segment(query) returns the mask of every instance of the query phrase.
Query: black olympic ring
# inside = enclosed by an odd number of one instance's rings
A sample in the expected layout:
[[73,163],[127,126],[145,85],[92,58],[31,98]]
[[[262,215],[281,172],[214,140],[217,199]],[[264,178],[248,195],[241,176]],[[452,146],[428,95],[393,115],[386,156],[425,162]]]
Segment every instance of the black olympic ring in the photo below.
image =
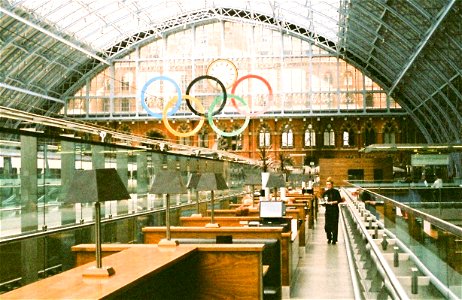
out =
[[[208,75],[197,76],[193,81],[191,81],[186,90],[186,95],[190,96],[189,95],[189,93],[192,87],[197,81],[205,79],[213,80],[217,82],[220,86],[222,90],[223,94],[223,99],[221,105],[218,110],[213,112],[211,116],[214,116],[218,114],[223,110],[226,103],[227,98],[227,94],[226,89],[224,85],[218,78]],[[190,101],[187,97],[186,99],[186,103],[189,109],[196,115],[200,116],[207,117],[207,112],[201,113],[194,109],[190,102]]]

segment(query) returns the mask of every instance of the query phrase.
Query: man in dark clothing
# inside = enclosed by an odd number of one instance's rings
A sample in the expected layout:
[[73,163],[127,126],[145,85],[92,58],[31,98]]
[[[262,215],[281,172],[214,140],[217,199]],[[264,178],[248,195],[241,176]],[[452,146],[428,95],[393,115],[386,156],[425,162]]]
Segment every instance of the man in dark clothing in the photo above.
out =
[[327,237],[328,243],[336,244],[338,235],[339,206],[338,205],[342,200],[340,193],[337,189],[333,188],[333,180],[329,177],[326,182],[326,189],[323,194],[323,199],[325,203],[324,204],[326,208],[325,215],[325,230]]
[[377,212],[375,207],[376,203],[376,201],[374,201],[372,196],[370,192],[366,190],[360,190],[359,195],[359,199],[365,204],[365,208],[371,212],[378,220],[379,218],[379,216]]

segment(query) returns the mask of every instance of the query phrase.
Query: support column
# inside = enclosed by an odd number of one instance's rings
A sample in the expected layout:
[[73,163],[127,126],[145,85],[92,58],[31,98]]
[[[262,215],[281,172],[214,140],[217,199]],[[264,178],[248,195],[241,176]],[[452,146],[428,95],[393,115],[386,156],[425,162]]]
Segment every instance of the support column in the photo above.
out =
[[385,228],[390,229],[395,228],[396,226],[396,209],[390,201],[385,199],[384,202],[384,222]]
[[147,157],[145,152],[137,154],[136,161],[137,170],[136,177],[136,188],[137,198],[139,202],[143,209],[147,209],[148,205],[147,204],[147,195],[149,188],[149,181],[147,169]]
[[[68,191],[69,185],[75,171],[75,153],[74,142],[65,141],[61,141],[61,146],[62,150],[61,155],[61,199],[64,200],[66,195]],[[70,204],[62,203],[61,208],[61,225],[76,224],[76,217],[75,204],[71,203]]]
[[[35,137],[21,135],[21,160],[20,181],[21,199],[20,203],[21,207],[21,233],[33,231],[37,231],[38,227],[37,194],[37,138]],[[22,284],[24,285],[38,280],[38,273],[40,261],[38,253],[37,239],[26,239],[21,241],[21,270]]]
[[38,228],[37,203],[38,193],[37,182],[37,138],[23,135],[21,137],[21,169],[20,173],[21,191],[21,232],[36,231]]
[[[116,158],[116,164],[117,172],[123,183],[128,190],[128,153],[125,151],[117,151]],[[128,208],[128,202],[127,200],[123,200],[117,201],[117,215],[120,215],[127,214],[129,209]]]
[[[105,168],[104,148],[104,146],[96,145],[92,145],[92,168],[95,169],[100,169]],[[101,207],[101,218],[105,218],[105,207],[103,204]],[[93,214],[95,213],[94,211]]]
[[422,219],[418,218],[415,217],[413,212],[409,210],[408,215],[408,221],[407,219],[408,225],[408,230],[409,234],[413,240],[414,239],[417,242],[421,243],[423,239],[422,234],[423,234],[423,230]]

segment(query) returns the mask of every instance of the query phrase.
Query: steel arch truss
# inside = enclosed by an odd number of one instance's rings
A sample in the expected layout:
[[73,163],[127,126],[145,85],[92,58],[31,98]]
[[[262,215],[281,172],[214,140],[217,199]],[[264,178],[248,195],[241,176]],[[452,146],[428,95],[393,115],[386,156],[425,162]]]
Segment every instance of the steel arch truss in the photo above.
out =
[[313,20],[308,13],[303,15],[297,10],[310,8],[311,1],[306,1],[306,8],[296,2],[291,2],[291,7],[282,10],[285,4],[279,3],[281,14],[273,14],[255,9],[234,8],[204,5],[204,9],[190,10],[179,10],[176,15],[157,20],[147,29],[131,35],[121,34],[122,40],[102,51],[96,50],[72,36],[64,33],[33,14],[8,5],[9,1],[1,0],[3,12],[0,16],[0,105],[40,114],[58,113],[67,97],[71,96],[84,86],[88,80],[111,64],[112,60],[122,57],[138,47],[170,33],[181,31],[188,25],[211,23],[219,20],[264,25],[313,43],[331,53],[337,54],[377,82],[409,113],[429,142],[460,142],[462,129],[462,29],[462,1],[450,0],[411,0],[405,1],[341,0],[338,33],[338,43],[312,31]]

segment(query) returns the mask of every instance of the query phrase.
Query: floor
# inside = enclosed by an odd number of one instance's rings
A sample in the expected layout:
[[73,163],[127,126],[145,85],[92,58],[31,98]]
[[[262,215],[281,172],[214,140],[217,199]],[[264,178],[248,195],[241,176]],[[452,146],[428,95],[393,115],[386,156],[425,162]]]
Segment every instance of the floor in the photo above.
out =
[[295,283],[291,290],[291,299],[354,299],[353,289],[344,240],[341,219],[339,225],[339,233],[337,245],[328,244],[324,230],[324,212],[321,206],[313,229],[310,229],[304,257],[300,259],[298,267],[298,273],[295,279]]

